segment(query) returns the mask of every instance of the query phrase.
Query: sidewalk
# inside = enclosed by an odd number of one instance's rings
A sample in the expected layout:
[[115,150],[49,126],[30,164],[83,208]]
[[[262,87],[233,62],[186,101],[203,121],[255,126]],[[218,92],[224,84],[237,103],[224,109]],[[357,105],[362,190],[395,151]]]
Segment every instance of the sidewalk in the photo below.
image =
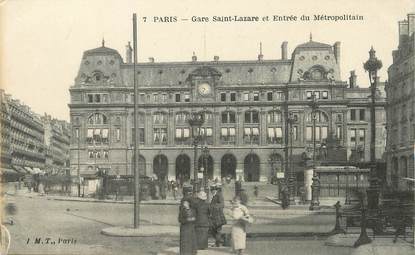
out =
[[[368,231],[368,235],[372,241],[370,244],[362,245],[357,248],[353,250],[352,255],[390,255],[397,254],[402,255],[411,254],[411,255],[415,254],[415,249],[413,245],[409,241],[405,241],[401,238],[398,239],[396,243],[393,243],[393,237],[389,235],[390,236],[376,236],[374,239],[370,231]],[[338,234],[330,237],[326,240],[325,244],[328,246],[347,247],[353,247],[354,243],[359,239],[360,231],[356,230],[357,233]],[[407,237],[407,240],[410,240],[410,237]]]
[[[328,202],[322,201],[320,210],[312,211],[309,210],[309,205],[298,205],[300,204],[292,205],[286,209],[282,209],[280,205],[265,198],[256,198],[258,199],[253,199],[248,203],[248,208],[259,209],[272,209],[273,211],[280,212],[284,214],[303,214],[307,215],[312,214],[334,214],[334,209],[332,206],[331,201]],[[32,198],[42,198],[50,200],[61,201],[87,202],[96,203],[105,203],[128,204],[133,204],[133,200],[131,198],[123,200],[105,199],[100,199],[83,197],[79,197],[56,195],[52,194],[42,195],[38,193],[34,192],[29,192],[25,190],[20,190],[16,196],[22,196]],[[181,197],[176,200],[172,197],[168,197],[164,200],[142,200],[140,203],[144,205],[179,205]],[[231,204],[230,201],[225,201],[225,206],[230,208]],[[10,195],[16,195],[17,194],[8,194]]]

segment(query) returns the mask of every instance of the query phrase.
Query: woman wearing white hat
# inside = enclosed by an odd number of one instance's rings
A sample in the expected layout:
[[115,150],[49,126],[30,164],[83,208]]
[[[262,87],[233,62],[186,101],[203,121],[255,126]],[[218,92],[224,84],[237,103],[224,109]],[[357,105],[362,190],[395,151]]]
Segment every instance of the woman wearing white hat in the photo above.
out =
[[242,204],[240,197],[236,196],[232,201],[232,217],[234,221],[231,233],[233,250],[238,254],[243,254],[243,252],[246,248],[246,225],[253,222],[252,218],[249,214],[247,207]]

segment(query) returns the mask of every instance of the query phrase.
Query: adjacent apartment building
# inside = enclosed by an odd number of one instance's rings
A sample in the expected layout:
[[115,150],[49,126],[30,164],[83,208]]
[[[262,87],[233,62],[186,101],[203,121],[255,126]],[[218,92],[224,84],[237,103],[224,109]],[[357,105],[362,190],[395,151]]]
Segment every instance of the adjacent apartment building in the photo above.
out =
[[[267,60],[261,52],[252,60],[222,61],[217,55],[210,61],[199,61],[194,53],[189,61],[159,62],[152,58],[147,62],[137,64],[136,73],[140,94],[134,95],[132,52],[131,46],[127,44],[125,60],[117,50],[106,47],[103,40],[101,47],[84,51],[78,73],[70,90],[70,119],[73,130],[71,141],[71,174],[93,179],[97,177],[98,171],[103,170],[110,176],[132,177],[133,134],[136,132],[140,140],[140,174],[172,179],[178,178],[186,180],[193,177],[193,149],[188,117],[193,111],[204,115],[204,123],[200,130],[202,136],[201,147],[207,148],[203,156],[199,149],[198,167],[205,166],[209,178],[219,178],[240,173],[245,177],[245,181],[267,181],[278,172],[285,171],[285,151],[292,143],[294,167],[299,182],[303,177],[303,170],[308,166],[303,162],[313,154],[313,137],[317,144],[318,160],[324,160],[326,155],[342,148],[345,155],[339,157],[340,163],[369,161],[370,133],[369,89],[357,87],[356,76],[353,71],[348,82],[340,78],[341,58],[340,41],[332,45],[314,41],[310,38],[307,42],[296,46],[289,57],[286,41],[281,44],[281,57],[273,56]],[[381,93],[376,110],[377,124],[377,134],[376,157],[382,160],[385,144],[385,93]],[[139,96],[139,122],[136,128],[133,123],[133,96]],[[311,103],[313,96],[317,99],[316,124],[314,130]],[[292,130],[287,131],[286,116],[293,116]],[[328,140],[335,141],[335,149],[328,147]]]
[[33,112],[30,107],[24,104],[17,99],[13,99],[11,95],[5,93],[4,90],[0,90],[1,116],[1,167],[3,173],[35,174],[55,174],[64,171],[64,169],[69,167],[69,141],[70,131],[69,124],[64,121],[52,120],[50,116],[43,117]]
[[414,171],[414,155],[415,133],[415,53],[415,14],[408,14],[406,19],[399,22],[399,44],[397,49],[392,52],[393,58],[393,63],[388,69],[388,82],[386,89],[388,102],[387,103],[387,145],[386,149],[387,155],[387,167],[388,179],[391,185],[396,189],[406,189],[413,185]]

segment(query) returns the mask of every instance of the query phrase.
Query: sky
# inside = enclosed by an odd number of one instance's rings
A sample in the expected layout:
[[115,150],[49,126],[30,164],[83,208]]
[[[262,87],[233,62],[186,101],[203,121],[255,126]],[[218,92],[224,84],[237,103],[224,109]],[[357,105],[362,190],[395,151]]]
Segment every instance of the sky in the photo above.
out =
[[[333,44],[337,41],[341,41],[341,72],[343,80],[348,80],[349,70],[356,70],[358,77],[358,84],[362,87],[368,87],[368,78],[361,65],[368,59],[368,50],[373,46],[379,59],[383,61],[383,67],[380,71],[381,80],[387,80],[387,68],[392,62],[391,52],[398,46],[398,21],[405,19],[407,14],[415,12],[415,1],[411,0],[289,0],[224,1],[218,0],[153,0],[149,1],[139,0],[0,0],[0,87],[17,99],[30,106],[33,111],[39,114],[47,113],[58,119],[69,120],[69,89],[73,84],[80,65],[82,54],[85,50],[99,47],[104,37],[106,46],[117,50],[124,58],[127,41],[132,41],[132,13],[138,13],[138,62],[147,62],[149,57],[154,57],[156,61],[190,61],[193,51],[198,56],[198,60],[212,60],[214,55],[219,55],[221,60],[256,60],[259,50],[259,43],[262,42],[264,59],[279,59],[281,42],[288,41],[289,57],[297,44],[307,42],[311,32],[314,41]],[[270,21],[250,22],[190,22],[192,16],[205,17],[235,15],[260,17],[278,15],[312,16],[317,14],[336,15],[350,14],[364,16],[364,21],[295,21],[274,22]],[[153,22],[154,17],[166,17],[177,17],[177,22]]]

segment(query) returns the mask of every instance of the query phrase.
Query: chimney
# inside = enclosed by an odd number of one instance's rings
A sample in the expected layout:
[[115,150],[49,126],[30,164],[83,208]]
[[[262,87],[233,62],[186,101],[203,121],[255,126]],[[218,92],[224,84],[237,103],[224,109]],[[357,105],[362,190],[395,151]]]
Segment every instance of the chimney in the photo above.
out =
[[356,88],[357,77],[355,73],[355,70],[351,70],[353,71],[350,71],[349,84],[350,88]]
[[281,59],[283,60],[287,60],[287,46],[288,42],[286,41],[284,41],[281,45]]
[[258,56],[258,61],[262,61],[263,60],[262,47],[262,42],[260,42],[260,52]]
[[149,57],[148,59],[150,63],[154,63],[155,61],[154,57]]
[[415,13],[412,13],[407,15],[408,23],[408,36],[412,36],[412,32],[413,34],[415,31]]
[[399,55],[399,51],[397,50],[393,50],[392,53],[393,60],[394,62],[398,59]]
[[196,57],[195,52],[193,52],[192,58],[192,62],[196,62],[197,60],[197,55]]
[[217,62],[219,61],[219,56],[214,56],[214,61]]
[[[399,45],[403,45],[406,41],[408,39],[409,33],[409,25],[407,20],[403,20],[398,22],[399,30]],[[409,14],[408,17],[409,19]]]
[[126,44],[126,62],[129,64],[133,63],[132,62],[132,51],[133,51],[131,46],[129,41],[127,46]]
[[333,47],[334,49],[334,55],[336,59],[336,61],[339,65],[340,61],[340,44],[342,44],[338,41],[336,42],[335,43]]

